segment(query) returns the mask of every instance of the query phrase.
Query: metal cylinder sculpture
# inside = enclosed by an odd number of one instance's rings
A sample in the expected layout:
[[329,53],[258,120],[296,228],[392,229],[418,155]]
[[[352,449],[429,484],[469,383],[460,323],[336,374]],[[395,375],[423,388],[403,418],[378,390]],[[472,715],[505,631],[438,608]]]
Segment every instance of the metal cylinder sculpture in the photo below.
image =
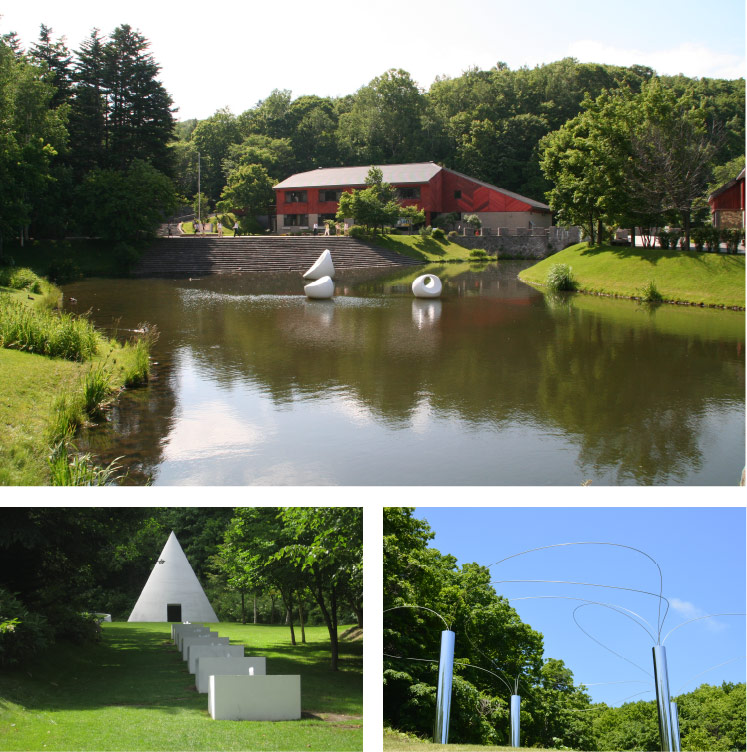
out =
[[674,701],[670,701],[670,710],[672,733],[672,747],[675,752],[681,752],[681,745],[679,725],[677,703]]
[[514,748],[518,748],[521,746],[520,739],[520,720],[521,698],[519,695],[511,695],[510,716],[510,747]]
[[654,675],[660,737],[661,752],[674,752],[672,726],[672,722],[665,647],[658,645],[652,648],[653,653]]
[[455,633],[449,630],[443,630],[441,634],[441,647],[439,663],[439,671],[437,688],[436,711],[433,740],[437,744],[447,744],[448,740],[454,657]]

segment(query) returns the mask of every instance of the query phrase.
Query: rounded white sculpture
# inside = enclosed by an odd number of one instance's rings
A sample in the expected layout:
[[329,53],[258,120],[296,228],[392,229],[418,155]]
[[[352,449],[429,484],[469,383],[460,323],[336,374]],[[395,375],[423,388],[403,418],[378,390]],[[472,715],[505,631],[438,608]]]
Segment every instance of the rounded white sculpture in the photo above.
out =
[[334,277],[335,271],[331,256],[329,249],[326,249],[319,257],[316,261],[303,276],[304,279],[317,280],[327,277]]
[[325,276],[304,286],[304,290],[307,297],[317,299],[328,299],[333,297],[334,289],[334,283],[330,276]]
[[412,291],[415,296],[419,298],[436,298],[440,296],[442,289],[442,284],[439,278],[432,274],[426,274],[420,276],[413,281],[412,286]]

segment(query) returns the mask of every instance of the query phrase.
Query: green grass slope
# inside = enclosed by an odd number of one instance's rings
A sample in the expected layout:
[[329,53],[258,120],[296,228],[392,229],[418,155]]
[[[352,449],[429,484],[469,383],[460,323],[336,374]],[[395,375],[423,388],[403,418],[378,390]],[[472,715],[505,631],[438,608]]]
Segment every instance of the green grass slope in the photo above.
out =
[[327,630],[323,627],[306,628],[308,644],[290,645],[288,628],[224,623],[216,625],[222,636],[230,636],[232,644],[246,644],[246,654],[266,655],[268,674],[301,674],[303,718],[296,722],[249,722],[213,721],[207,710],[207,694],[197,694],[193,678],[170,638],[170,624],[104,623],[103,638],[97,645],[57,645],[28,665],[0,673],[0,750],[207,750],[362,750],[362,643],[341,642],[341,671],[330,672]]
[[585,242],[570,247],[543,260],[518,274],[521,280],[534,285],[544,285],[550,267],[557,263],[571,266],[580,291],[584,292],[633,298],[640,297],[642,288],[653,280],[665,301],[700,305],[739,308],[745,308],[745,256],[716,254],[619,246],[600,246],[590,247]]
[[441,240],[430,237],[424,237],[416,235],[373,235],[365,238],[365,241],[377,246],[388,249],[409,257],[426,262],[469,261],[470,250],[445,238]]

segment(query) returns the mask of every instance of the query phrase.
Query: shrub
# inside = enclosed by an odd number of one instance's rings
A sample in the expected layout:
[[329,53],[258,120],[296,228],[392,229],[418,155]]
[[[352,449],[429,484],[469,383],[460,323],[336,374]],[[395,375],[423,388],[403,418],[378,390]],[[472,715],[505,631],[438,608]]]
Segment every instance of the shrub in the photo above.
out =
[[480,261],[488,258],[488,255],[486,251],[482,249],[472,249],[468,257],[472,260],[476,260]]
[[45,649],[53,639],[52,632],[43,616],[31,612],[13,595],[0,587],[0,665],[8,666],[22,662]]
[[701,252],[704,250],[704,246],[706,237],[706,228],[697,227],[692,229],[691,234],[691,238],[696,250],[697,251]]
[[69,258],[65,258],[60,260],[54,260],[49,266],[47,270],[47,275],[49,279],[58,284],[63,284],[83,278],[83,274],[77,265]]
[[0,346],[28,351],[74,361],[88,360],[96,354],[101,337],[84,317],[77,317],[64,313],[56,314],[49,311],[31,308],[17,301],[0,300]]
[[363,226],[359,225],[352,225],[348,231],[349,236],[355,238],[365,238],[368,234],[366,230]]
[[444,230],[440,228],[437,227],[432,230],[432,237],[435,239],[440,240],[444,240],[446,236]]
[[670,246],[670,234],[664,230],[660,230],[658,235],[658,239],[659,245],[661,249],[668,249]]
[[452,240],[458,238],[459,234],[454,230],[453,230],[448,233],[448,238]]
[[136,248],[129,244],[124,242],[119,242],[114,245],[112,252],[116,265],[120,273],[124,275],[128,274],[132,267],[139,259],[141,254]]
[[707,250],[710,252],[718,252],[720,241],[720,232],[718,228],[714,227],[705,228],[705,239]]
[[30,269],[22,267],[18,268],[9,266],[7,267],[0,267],[0,285],[19,290],[25,289],[36,294],[41,294],[42,290],[42,279]]
[[727,251],[734,254],[738,252],[738,248],[744,237],[744,232],[738,228],[726,228],[720,231],[720,240],[726,243]]
[[430,226],[424,226],[420,228],[419,233],[422,237],[429,237],[431,236],[433,232],[433,228],[429,225]]
[[48,464],[50,471],[50,486],[100,486],[113,485],[125,476],[117,474],[121,467],[118,463],[121,458],[117,458],[105,467],[98,466],[93,461],[90,454],[71,456],[69,450],[72,445],[64,439],[56,444],[48,459]]
[[641,299],[645,302],[649,302],[654,303],[663,301],[663,297],[659,291],[654,280],[650,280],[641,290]]
[[563,291],[574,291],[577,287],[576,282],[573,276],[571,267],[565,264],[554,264],[550,269],[547,276],[546,284],[549,289],[554,292]]

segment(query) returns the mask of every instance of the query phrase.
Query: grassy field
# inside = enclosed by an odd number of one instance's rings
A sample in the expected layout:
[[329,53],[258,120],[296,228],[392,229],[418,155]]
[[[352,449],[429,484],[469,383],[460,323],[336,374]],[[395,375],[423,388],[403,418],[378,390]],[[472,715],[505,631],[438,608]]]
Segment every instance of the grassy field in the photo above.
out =
[[621,246],[599,246],[591,248],[584,242],[570,247],[543,260],[519,274],[520,279],[533,285],[544,285],[550,267],[556,264],[566,264],[571,267],[580,291],[631,298],[640,297],[642,288],[652,280],[665,301],[724,307],[745,308],[745,256],[689,252]]
[[170,624],[105,623],[101,643],[90,646],[58,645],[29,665],[0,674],[0,750],[335,750],[362,750],[362,642],[341,642],[341,671],[330,672],[327,630],[323,627],[306,628],[308,644],[291,646],[287,627],[223,623],[211,626],[234,643],[247,645],[246,655],[265,655],[269,674],[301,674],[303,718],[296,722],[249,722],[213,721],[207,711],[207,694],[197,694],[193,678],[170,639]]
[[[105,368],[111,390],[115,393],[133,371],[137,357],[134,347],[119,345],[99,336],[98,352],[93,358],[83,362],[67,360],[8,347],[0,347],[0,458],[0,485],[48,485],[50,474],[47,460],[54,440],[52,426],[59,414],[55,405],[60,395],[79,396],[82,382],[91,369]],[[41,310],[55,303],[61,292],[43,280],[43,293],[31,295],[27,289],[19,290],[0,287],[0,299],[10,299],[27,306]]]
[[390,729],[385,729],[383,740],[383,750],[391,750],[417,752],[425,752],[429,749],[440,752],[509,752],[518,748],[500,746],[489,746],[462,744],[437,745],[431,742],[418,739],[412,736],[394,731]]
[[418,260],[428,262],[469,261],[470,250],[452,242],[447,238],[443,240],[438,240],[431,237],[422,237],[418,234],[413,235],[377,235],[366,238],[366,242],[370,242],[374,245],[388,249]]

